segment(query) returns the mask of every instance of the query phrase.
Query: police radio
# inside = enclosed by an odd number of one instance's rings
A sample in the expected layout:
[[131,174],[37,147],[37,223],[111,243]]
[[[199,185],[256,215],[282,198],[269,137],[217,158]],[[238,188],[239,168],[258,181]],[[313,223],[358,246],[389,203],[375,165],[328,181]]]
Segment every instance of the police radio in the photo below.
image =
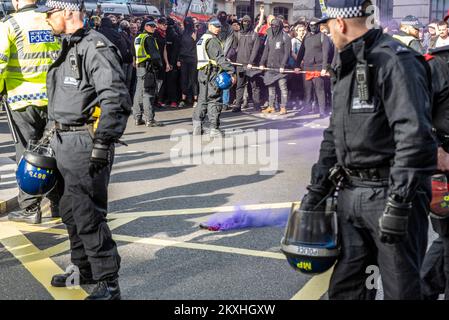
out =
[[369,89],[368,76],[368,64],[366,63],[358,63],[356,67],[356,78],[358,94],[359,100],[362,102],[368,102],[370,99]]

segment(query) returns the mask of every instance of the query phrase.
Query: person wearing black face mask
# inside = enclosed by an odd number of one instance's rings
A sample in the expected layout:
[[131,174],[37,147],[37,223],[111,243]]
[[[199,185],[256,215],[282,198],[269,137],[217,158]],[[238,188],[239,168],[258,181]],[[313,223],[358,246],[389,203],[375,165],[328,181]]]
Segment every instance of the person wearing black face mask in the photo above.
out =
[[[217,16],[217,20],[218,19],[222,26],[217,38],[221,41],[223,48],[224,57],[228,57],[232,47],[233,38],[234,32],[228,22],[228,17],[226,11],[220,11]],[[223,106],[223,110],[228,110],[230,101],[230,90],[223,90],[222,95]]]
[[312,101],[315,101],[313,93],[314,92],[318,103],[320,116],[325,116],[326,98],[324,87],[324,81],[323,77],[326,75],[329,63],[329,54],[331,46],[329,38],[320,32],[319,25],[316,19],[312,19],[309,25],[310,32],[305,36],[298,53],[296,64],[297,70],[300,68],[306,71],[320,71],[320,76],[310,79],[305,79],[304,84],[304,88],[305,92],[304,96],[305,100],[305,106],[310,105],[309,113],[316,113],[312,106]]
[[[257,33],[253,30],[251,18],[247,15],[242,18],[241,29],[238,41],[236,62],[243,64],[256,65],[260,59],[261,53],[261,42]],[[242,107],[243,99],[245,88],[248,88],[248,95],[252,96],[256,108],[260,107],[260,89],[263,85],[261,77],[257,76],[262,72],[259,70],[249,69],[245,67],[237,67],[236,103],[232,111],[235,112],[240,112]],[[252,92],[248,86],[247,86],[249,82],[251,84]],[[244,105],[247,106],[247,100]]]
[[283,72],[287,65],[291,50],[291,40],[287,33],[283,33],[283,21],[277,18],[271,22],[271,32],[267,33],[268,34],[265,47],[263,53],[260,63],[260,67],[262,70],[265,65],[270,68],[279,69],[275,71],[267,71],[264,76],[264,83],[268,86],[269,94],[269,106],[261,112],[266,114],[275,112],[276,83],[278,85],[281,92],[280,114],[286,114],[287,112],[286,107],[288,98],[288,94],[286,74]]

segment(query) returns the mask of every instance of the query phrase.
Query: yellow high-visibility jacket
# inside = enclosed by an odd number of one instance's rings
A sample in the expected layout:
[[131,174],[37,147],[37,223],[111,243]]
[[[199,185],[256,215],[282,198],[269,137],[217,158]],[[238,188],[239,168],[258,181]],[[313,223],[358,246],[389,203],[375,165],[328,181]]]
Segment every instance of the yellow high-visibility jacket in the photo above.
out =
[[46,81],[47,72],[50,66],[56,59],[60,50],[60,42],[53,36],[51,28],[46,21],[46,14],[35,12],[36,6],[28,6],[9,16],[5,17],[0,23],[0,93],[6,91],[8,99],[7,100],[12,110],[20,110],[32,105],[39,107],[43,107],[47,105]]

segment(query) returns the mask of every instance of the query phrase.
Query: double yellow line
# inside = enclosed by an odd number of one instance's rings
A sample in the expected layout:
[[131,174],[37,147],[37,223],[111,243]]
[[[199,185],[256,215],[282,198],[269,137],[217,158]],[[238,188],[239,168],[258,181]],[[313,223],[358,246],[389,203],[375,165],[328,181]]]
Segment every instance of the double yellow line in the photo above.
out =
[[[41,250],[32,244],[22,232],[39,232],[67,236],[66,230],[54,228],[57,224],[56,222],[39,225],[30,225],[21,223],[5,222],[0,222],[0,241],[11,254],[22,263],[27,270],[34,276],[55,299],[84,299],[88,294],[80,287],[69,290],[65,288],[55,288],[50,285],[52,275],[64,272],[50,257],[70,250],[70,244],[68,240],[47,249]],[[113,238],[119,241],[131,243],[138,243],[162,247],[174,247],[244,255],[283,260],[286,258],[280,253],[223,246],[172,239],[146,238],[114,234]],[[218,212],[232,212],[236,210],[235,206],[204,208],[164,211],[129,213],[118,213],[107,215],[112,220],[108,223],[111,230],[115,229],[142,217],[203,214]],[[296,300],[313,300],[320,299],[327,290],[331,273],[331,270],[323,274],[311,278],[291,299]],[[291,203],[275,203],[273,204],[265,204],[249,205],[238,207],[239,210],[248,211],[287,208],[291,207]],[[208,230],[203,232],[207,234]]]

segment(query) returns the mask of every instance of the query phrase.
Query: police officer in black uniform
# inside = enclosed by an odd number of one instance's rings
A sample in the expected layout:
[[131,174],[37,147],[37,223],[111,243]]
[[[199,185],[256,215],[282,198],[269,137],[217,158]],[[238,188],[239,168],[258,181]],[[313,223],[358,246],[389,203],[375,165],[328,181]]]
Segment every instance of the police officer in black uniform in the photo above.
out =
[[[131,100],[125,83],[118,49],[105,37],[96,31],[83,29],[83,3],[78,0],[50,0],[39,10],[47,13],[47,20],[56,35],[64,34],[61,54],[49,70],[47,78],[49,124],[47,128],[50,132],[50,143],[55,153],[58,168],[63,180],[63,193],[60,204],[61,216],[69,235],[72,262],[79,270],[80,284],[97,282],[97,286],[86,299],[93,300],[105,300],[120,299],[118,276],[121,260],[106,220],[107,208],[107,191],[114,152],[114,145],[123,134],[131,108]],[[65,287],[72,273],[53,276],[51,284],[57,287]],[[92,116],[97,105],[102,110],[95,129]]]
[[[325,131],[318,162],[313,166],[311,182],[301,204],[303,211],[315,208],[332,189],[333,181],[340,183],[337,209],[341,246],[341,254],[332,274],[329,291],[329,299],[374,299],[376,295],[376,281],[370,283],[366,267],[378,265],[382,281],[385,299],[421,299],[420,270],[427,246],[428,221],[427,216],[431,193],[430,178],[436,167],[436,144],[431,131],[431,98],[428,67],[422,56],[377,29],[370,29],[367,25],[367,7],[371,5],[371,1],[359,0],[328,0],[327,5],[328,17],[322,20],[327,22],[338,52],[338,62],[334,70],[333,109],[329,127]],[[414,74],[413,78],[404,76],[404,74]]]
[[[431,50],[425,56],[431,69],[432,75],[433,102],[432,113],[432,120],[438,143],[438,169],[437,173],[446,175],[446,180],[449,175],[449,45]],[[449,300],[449,217],[446,215],[441,215],[431,212],[430,218],[434,230],[439,236],[432,244],[426,254],[421,271],[421,275],[423,282],[423,294],[426,299],[438,299],[440,294],[444,292],[446,300]],[[433,202],[439,199],[432,199]]]
[[[208,30],[197,43],[197,52],[198,60],[197,64],[198,71],[199,91],[198,104],[193,113],[193,135],[201,135],[203,132],[203,123],[207,112],[210,124],[210,129],[209,133],[210,137],[222,136],[222,131],[219,130],[220,122],[219,118],[223,107],[222,100],[222,91],[215,85],[214,81],[220,70],[228,73],[232,75],[234,72],[234,68],[229,61],[225,59],[223,52],[222,44],[217,36],[219,33],[222,25],[217,18],[211,18],[208,22]],[[235,84],[235,77],[233,76],[233,81]]]

